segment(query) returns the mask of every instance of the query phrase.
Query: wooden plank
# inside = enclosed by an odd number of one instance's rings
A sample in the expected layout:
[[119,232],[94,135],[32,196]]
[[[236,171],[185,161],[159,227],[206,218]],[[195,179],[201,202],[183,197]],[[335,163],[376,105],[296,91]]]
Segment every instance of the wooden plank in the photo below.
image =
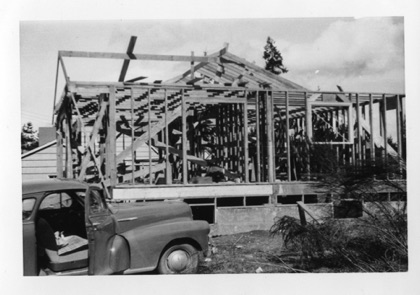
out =
[[383,94],[383,132],[384,132],[383,137],[384,141],[385,159],[385,164],[389,163],[388,162],[388,155],[387,130],[387,101],[386,96],[387,95]]
[[[307,138],[311,143],[313,135],[312,128],[312,106],[309,102],[306,91],[304,94],[305,100],[305,114],[306,132]],[[317,106],[318,104],[320,102],[317,102]]]
[[272,100],[272,96],[268,94],[270,93],[267,91],[264,93],[266,94],[267,108],[267,118],[266,122],[267,130],[267,149],[268,171],[268,182],[270,183],[274,182],[274,174],[273,176],[274,165],[273,160],[274,162],[273,147],[273,117]]
[[88,58],[111,59],[136,60],[143,60],[166,61],[189,62],[212,62],[216,63],[220,61],[219,57],[205,56],[171,55],[143,54],[135,54],[102,52],[95,52],[73,51],[59,51],[60,57],[67,57]]
[[[62,139],[62,135],[59,129],[59,127],[56,134],[57,142],[57,151],[56,149],[57,155],[57,163],[56,161],[57,169],[57,177],[59,178],[63,178],[63,150]],[[60,126],[60,122],[59,125],[57,126]]]
[[[165,163],[159,163],[152,166],[151,169],[143,167],[141,169],[134,171],[133,171],[128,175],[123,175],[123,182],[126,182],[131,181],[131,180],[134,175],[134,178],[139,178],[137,177],[143,178],[149,174],[149,178],[151,178],[151,176],[150,172],[153,173],[160,171],[165,169]],[[114,195],[115,190],[114,188],[113,193],[113,197],[115,200],[115,193]]]
[[56,174],[57,171],[55,166],[51,167],[22,167],[22,174]]
[[51,124],[54,125],[54,118],[56,102],[57,90],[58,79],[59,69],[59,57],[57,57],[56,74],[55,78],[54,95],[53,107],[52,118]]
[[291,156],[290,139],[289,132],[290,128],[290,124],[289,119],[290,121],[289,108],[289,95],[288,91],[285,92],[286,98],[286,133],[287,153],[287,177],[288,181],[291,181]]
[[166,180],[166,184],[172,184],[172,167],[169,160],[169,133],[168,114],[168,105],[167,90],[165,89],[164,99],[165,109],[165,152],[166,160],[165,158],[166,165],[165,176]]
[[243,136],[244,142],[244,159],[245,179],[245,183],[249,183],[249,153],[248,132],[248,105],[247,101],[248,93],[247,91],[245,94],[245,102],[243,106],[243,118],[244,122],[243,129],[244,138]]
[[131,183],[134,184],[134,178],[135,180],[134,171],[136,170],[135,163],[135,152],[134,145],[131,143],[135,142],[136,138],[135,140],[134,120],[134,97],[133,88],[130,89],[131,94],[130,96],[131,116],[131,142],[130,146],[131,158],[132,164]]
[[369,115],[370,133],[370,140],[371,158],[373,164],[375,160],[375,147],[374,138],[375,138],[373,122],[373,98],[372,94],[369,94]]
[[[153,146],[161,150],[165,150],[168,149],[168,154],[170,153],[178,155],[179,157],[183,159],[184,155],[182,150],[177,149],[162,142],[155,140],[153,142]],[[187,160],[201,166],[207,166],[207,162],[203,159],[192,155],[186,155]]]
[[[123,63],[123,64],[118,81],[121,82],[122,82],[126,79],[125,78],[128,68],[130,61],[130,59],[125,59]],[[130,40],[126,53],[130,56],[133,52],[137,38],[136,36],[131,36]]]
[[30,161],[26,160],[22,160],[21,162],[22,168],[29,167],[54,167],[55,170],[57,166],[57,159],[52,159],[50,160],[32,160]]
[[70,81],[68,74],[67,76],[67,71],[63,60],[60,54],[59,55],[59,59],[62,69],[64,77],[66,81],[67,86]]
[[256,171],[256,178],[257,182],[261,182],[261,165],[260,144],[260,102],[259,91],[257,91],[256,94],[256,149],[257,153],[256,154],[257,158],[256,160],[257,164]]
[[318,219],[315,214],[312,210],[310,210],[308,206],[301,201],[298,201],[297,204],[299,209],[299,213],[301,217],[301,223],[302,221],[302,217],[301,212],[303,212],[303,220],[305,220],[305,224],[301,224],[304,225],[306,224],[306,219],[304,215],[306,211],[306,213],[316,222],[319,223]]
[[[149,115],[148,122],[148,147],[149,165],[149,183],[150,185],[153,184],[152,179],[152,161],[151,142],[152,137],[151,132],[151,118]],[[148,89],[147,100],[148,98],[148,114],[151,114],[151,104],[150,89]]]
[[402,129],[401,110],[401,98],[398,94],[396,104],[396,115],[397,137],[398,149],[398,153],[399,157],[402,157]]
[[194,103],[192,102],[197,102],[201,104],[215,104],[226,103],[230,104],[235,103],[244,103],[244,98],[242,97],[232,97],[228,98],[220,97],[197,96],[193,96],[191,97],[186,97],[186,101],[189,102]]
[[361,148],[362,133],[361,126],[360,106],[359,97],[359,93],[356,93],[356,111],[357,129],[357,160],[361,160],[362,153]]
[[182,164],[182,175],[183,183],[186,184],[188,183],[187,154],[187,124],[186,120],[187,112],[186,100],[185,99],[184,90],[182,90],[182,100],[181,107],[182,109],[181,113],[182,117],[182,159],[183,157]]
[[160,199],[195,198],[202,198],[221,197],[225,196],[230,197],[257,196],[268,196],[273,194],[273,186],[268,184],[267,185],[239,184],[221,184],[203,185],[192,185],[182,186],[178,185],[169,187],[165,186],[132,187],[129,189],[125,189],[122,187],[118,187],[114,189],[114,199],[123,200],[138,199],[143,198],[147,200]]
[[116,112],[116,99],[115,94],[116,90],[114,86],[110,87],[109,101],[108,124],[108,131],[106,136],[107,146],[107,176],[110,180],[110,184],[113,188],[117,183],[117,177],[116,154],[116,118],[115,120]]
[[191,73],[190,75],[192,81],[195,77],[194,68],[194,51],[192,51],[191,54],[191,64],[190,62],[191,68]]

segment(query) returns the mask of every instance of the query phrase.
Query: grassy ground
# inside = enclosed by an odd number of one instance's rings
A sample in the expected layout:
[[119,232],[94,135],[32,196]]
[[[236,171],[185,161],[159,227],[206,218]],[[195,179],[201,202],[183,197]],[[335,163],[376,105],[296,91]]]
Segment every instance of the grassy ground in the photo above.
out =
[[297,256],[281,252],[283,243],[281,236],[270,237],[268,231],[250,231],[252,232],[238,234],[214,237],[211,240],[213,248],[213,254],[207,260],[203,259],[200,264],[198,273],[203,274],[227,274],[250,273],[278,273],[301,272],[297,269],[293,268],[293,266],[297,260]]

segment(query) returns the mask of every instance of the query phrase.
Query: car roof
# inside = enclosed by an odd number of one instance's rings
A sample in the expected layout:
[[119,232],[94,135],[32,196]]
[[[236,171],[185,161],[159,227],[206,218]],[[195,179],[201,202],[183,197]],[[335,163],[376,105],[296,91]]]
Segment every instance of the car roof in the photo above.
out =
[[86,190],[89,186],[85,183],[72,179],[50,179],[46,180],[34,180],[26,181],[22,183],[22,195],[33,193],[48,191],[55,191],[62,190],[75,189]]

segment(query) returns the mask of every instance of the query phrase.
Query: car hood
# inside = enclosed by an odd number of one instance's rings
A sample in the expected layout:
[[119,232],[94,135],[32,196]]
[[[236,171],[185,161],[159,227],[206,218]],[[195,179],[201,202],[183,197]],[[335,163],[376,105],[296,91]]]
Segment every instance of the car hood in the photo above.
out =
[[178,201],[160,201],[156,202],[148,202],[126,203],[115,203],[110,206],[119,224],[119,232],[121,233],[136,227],[146,227],[154,224],[167,223],[177,220],[191,220],[192,216],[191,209],[186,203]]

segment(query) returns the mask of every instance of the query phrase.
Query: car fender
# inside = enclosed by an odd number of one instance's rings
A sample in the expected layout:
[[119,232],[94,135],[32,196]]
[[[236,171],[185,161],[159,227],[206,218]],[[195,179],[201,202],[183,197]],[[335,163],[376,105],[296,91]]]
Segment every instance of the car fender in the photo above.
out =
[[180,240],[192,243],[193,244],[200,249],[197,250],[207,251],[208,244],[209,224],[205,221],[201,221],[185,220],[173,221],[169,223],[164,223],[152,225],[145,227],[139,227],[120,234],[129,242],[130,251],[131,269],[154,269],[157,265],[161,254],[165,247],[174,241]]

